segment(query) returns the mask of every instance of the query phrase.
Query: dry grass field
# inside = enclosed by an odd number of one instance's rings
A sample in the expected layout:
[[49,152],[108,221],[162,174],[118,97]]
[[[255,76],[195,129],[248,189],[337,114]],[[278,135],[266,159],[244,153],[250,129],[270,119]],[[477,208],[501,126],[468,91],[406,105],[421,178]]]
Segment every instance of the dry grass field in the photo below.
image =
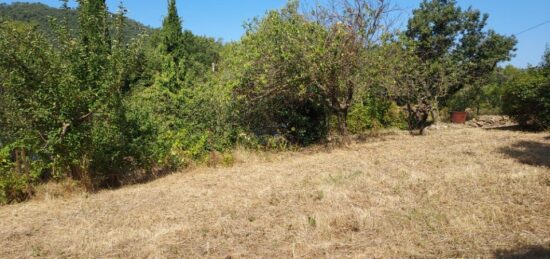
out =
[[515,131],[451,128],[430,132],[428,136],[413,137],[401,132],[343,148],[246,156],[246,152],[240,152],[242,162],[230,168],[199,168],[168,176],[150,183],[90,195],[78,194],[64,198],[41,198],[22,204],[0,207],[0,258],[46,257],[51,258],[289,258],[387,258],[406,257],[439,258],[445,257],[548,258],[550,254],[550,137],[548,133],[527,133]]

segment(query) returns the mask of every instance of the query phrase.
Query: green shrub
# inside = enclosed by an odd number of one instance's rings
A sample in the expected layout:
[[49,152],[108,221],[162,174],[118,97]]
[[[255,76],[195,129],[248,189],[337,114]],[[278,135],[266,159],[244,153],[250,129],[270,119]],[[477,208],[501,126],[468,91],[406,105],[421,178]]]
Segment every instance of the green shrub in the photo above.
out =
[[29,191],[28,186],[30,180],[28,176],[20,174],[19,175],[15,173],[11,170],[14,166],[10,158],[10,152],[11,148],[7,147],[2,147],[0,150],[0,205],[15,202],[20,202],[26,200],[30,195]]
[[33,194],[29,188],[30,180],[27,175],[18,175],[10,171],[0,172],[0,204],[7,204],[15,202],[21,202],[26,200]]
[[530,126],[539,129],[550,129],[550,80],[536,68],[531,68],[525,71],[520,71],[515,75],[506,83],[502,99],[503,105],[502,109],[504,113],[510,116],[523,126]]
[[297,6],[291,4],[282,10],[269,12],[263,19],[257,20],[250,24],[245,37],[238,43],[228,47],[221,65],[222,73],[226,75],[225,83],[233,86],[233,94],[235,98],[236,122],[246,132],[267,138],[261,145],[273,145],[273,140],[269,136],[277,138],[282,137],[292,144],[307,145],[317,142],[325,138],[328,132],[327,121],[329,110],[324,104],[329,97],[323,96],[307,69],[313,67],[307,64],[309,54],[304,53],[304,47],[311,46],[310,41],[317,39],[319,29],[301,16],[297,14]]
[[149,167],[153,166],[166,168],[174,170],[188,165],[195,162],[199,163],[207,162],[208,154],[213,151],[223,152],[234,145],[236,138],[233,129],[229,123],[229,105],[223,101],[223,90],[214,85],[201,85],[195,86],[194,91],[184,88],[174,92],[159,84],[148,87],[136,88],[125,101],[126,116],[133,129],[130,139],[132,148],[140,153],[136,156],[141,162],[143,167]]
[[[292,97],[281,96],[281,97],[271,99],[261,103],[251,104],[249,112],[242,113],[242,123],[247,126],[248,130],[261,137],[263,146],[272,146],[274,139],[279,139],[275,142],[281,143],[283,138],[289,144],[295,144],[305,146],[317,142],[326,136],[328,129],[325,121],[327,114],[324,108],[318,105],[314,102],[298,100]],[[242,110],[246,109],[244,106]]]
[[6,172],[12,169],[13,167],[14,166],[10,156],[11,147],[9,146],[0,146],[0,172]]
[[385,98],[371,93],[366,95],[361,102],[358,102],[353,105],[349,114],[348,115],[348,123],[349,131],[353,134],[359,134],[371,131],[375,131],[381,128],[392,128],[390,127],[402,128],[406,128],[406,116],[401,108],[396,103]]
[[501,109],[502,105],[502,86],[505,79],[500,78],[503,72],[500,71],[494,74],[489,83],[481,87],[467,87],[460,90],[450,97],[446,102],[445,107],[450,111],[465,111],[468,109],[473,109],[477,113],[494,114],[498,114],[502,113]]
[[468,89],[461,89],[463,90],[459,91],[451,97],[450,98],[447,104],[447,108],[451,111],[464,111],[468,108],[472,108],[474,105],[474,101],[472,94],[472,92],[467,90]]

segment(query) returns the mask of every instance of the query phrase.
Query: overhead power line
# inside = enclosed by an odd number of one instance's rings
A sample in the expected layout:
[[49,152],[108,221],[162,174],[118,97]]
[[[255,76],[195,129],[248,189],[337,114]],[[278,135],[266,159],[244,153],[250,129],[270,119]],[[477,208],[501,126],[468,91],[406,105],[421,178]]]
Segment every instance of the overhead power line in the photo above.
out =
[[516,36],[527,32],[533,30],[549,23],[550,23],[550,20],[548,20],[539,24],[524,30],[520,32],[515,34]]

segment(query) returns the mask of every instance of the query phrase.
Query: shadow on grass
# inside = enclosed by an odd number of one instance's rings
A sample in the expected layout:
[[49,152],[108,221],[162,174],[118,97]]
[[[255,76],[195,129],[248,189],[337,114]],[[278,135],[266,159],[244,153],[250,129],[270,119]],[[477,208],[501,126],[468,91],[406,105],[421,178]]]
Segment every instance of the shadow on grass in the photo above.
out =
[[188,169],[179,169],[181,170],[171,169],[154,168],[148,170],[144,169],[140,169],[128,172],[129,173],[118,173],[116,172],[104,174],[105,178],[101,182],[97,182],[92,188],[87,188],[86,190],[91,193],[99,192],[105,190],[115,190],[129,186],[136,185],[146,184],[176,173],[184,171]]
[[495,127],[489,128],[485,128],[485,130],[490,130],[509,131],[516,131],[533,132],[537,132],[541,131],[535,128],[527,126],[517,125],[512,125],[510,126]]
[[535,166],[539,166],[550,167],[550,144],[533,141],[520,141],[509,147],[500,148],[500,152],[510,157],[515,159],[521,163]]
[[502,259],[525,259],[530,258],[539,259],[550,259],[550,249],[540,246],[531,246],[533,247],[528,247],[520,249],[512,250],[497,250],[495,253],[495,258]]

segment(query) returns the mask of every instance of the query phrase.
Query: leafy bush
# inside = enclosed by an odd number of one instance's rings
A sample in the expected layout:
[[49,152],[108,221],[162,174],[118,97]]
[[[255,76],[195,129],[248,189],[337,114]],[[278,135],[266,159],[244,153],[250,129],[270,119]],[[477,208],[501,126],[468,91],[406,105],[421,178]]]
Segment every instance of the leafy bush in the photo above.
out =
[[508,66],[504,68],[497,68],[495,72],[487,79],[487,83],[484,85],[473,87],[464,87],[451,96],[446,103],[446,107],[450,111],[464,111],[469,108],[474,110],[479,114],[483,113],[488,114],[501,114],[503,105],[502,98],[504,86],[510,76],[514,74],[517,69],[512,66]]
[[224,60],[221,65],[223,82],[229,86],[233,93],[235,105],[235,115],[237,124],[246,132],[259,136],[261,144],[272,145],[272,137],[277,138],[281,137],[294,144],[307,145],[323,139],[328,131],[327,126],[328,109],[323,103],[324,99],[312,78],[307,72],[308,66],[303,48],[311,46],[310,41],[317,40],[321,29],[298,14],[296,5],[293,1],[283,10],[269,12],[262,20],[257,20],[250,24],[245,37],[237,44],[229,45],[227,51],[223,53]]
[[9,170],[5,172],[0,172],[0,204],[6,204],[16,202],[20,202],[25,200],[32,195],[29,189],[30,179],[25,175],[18,175]]
[[451,97],[450,98],[447,104],[448,109],[452,111],[465,111],[467,108],[471,108],[474,103],[473,98],[472,100],[471,92],[467,91],[467,89],[462,89],[456,93]]
[[27,159],[35,174],[45,173],[44,168],[58,177],[73,177],[79,179],[86,179],[87,186],[91,189],[117,179],[120,175],[133,169],[135,156],[132,152],[136,150],[127,148],[127,144],[133,141],[129,137],[130,125],[127,121],[122,103],[122,92],[128,88],[128,84],[137,80],[129,70],[137,67],[133,65],[140,59],[129,57],[130,47],[123,43],[122,26],[124,22],[123,14],[117,15],[112,34],[107,33],[110,23],[105,6],[98,2],[84,1],[80,9],[78,38],[74,38],[67,23],[59,22],[54,27],[56,34],[56,46],[47,41],[42,33],[32,26],[15,22],[0,22],[0,82],[1,100],[0,116],[6,123],[1,125],[0,138],[3,144],[24,148],[28,153]]
[[12,169],[14,166],[11,160],[9,147],[2,147],[0,150],[0,205],[15,202],[19,202],[25,200],[30,195],[28,187],[30,180],[30,175],[16,174]]
[[136,88],[125,101],[126,118],[132,123],[131,146],[140,152],[137,157],[146,168],[152,166],[173,169],[188,165],[193,162],[205,162],[210,152],[215,151],[222,152],[234,143],[234,131],[229,125],[229,111],[228,104],[222,99],[226,98],[222,90],[215,86],[209,85],[195,87],[196,91],[189,91],[185,88],[175,92],[159,84],[148,87]]
[[519,123],[526,126],[531,126],[540,129],[546,129],[550,128],[550,81],[538,68],[531,68],[524,71],[519,71],[506,83],[502,99],[503,105],[502,109],[504,113],[512,117]]
[[365,94],[360,102],[356,102],[352,108],[348,116],[349,129],[352,134],[360,134],[369,131],[375,131],[381,128],[389,128],[393,127],[400,128],[406,128],[406,116],[401,108],[394,102],[385,97],[381,94],[376,92],[373,87],[367,94]]

